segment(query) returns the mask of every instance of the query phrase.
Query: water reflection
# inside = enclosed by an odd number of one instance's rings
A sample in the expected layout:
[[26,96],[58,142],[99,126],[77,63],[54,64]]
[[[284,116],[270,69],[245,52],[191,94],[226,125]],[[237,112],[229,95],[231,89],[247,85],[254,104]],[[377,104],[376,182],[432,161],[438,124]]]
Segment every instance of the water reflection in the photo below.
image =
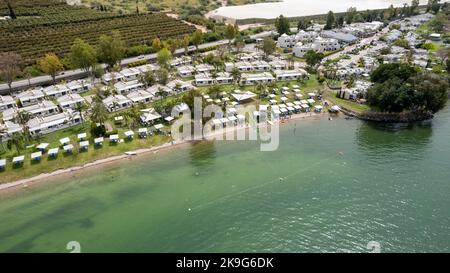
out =
[[204,167],[213,165],[216,157],[216,153],[217,153],[215,145],[216,145],[214,141],[200,141],[196,142],[192,142],[189,152],[191,163],[193,166],[200,167]]
[[430,140],[433,134],[432,125],[432,121],[428,121],[424,122],[407,124],[389,124],[383,123],[363,122],[356,131],[356,139],[359,149],[367,153],[375,153],[379,155],[390,155],[394,150],[398,152],[408,152],[413,153],[422,152],[427,149],[430,143]]

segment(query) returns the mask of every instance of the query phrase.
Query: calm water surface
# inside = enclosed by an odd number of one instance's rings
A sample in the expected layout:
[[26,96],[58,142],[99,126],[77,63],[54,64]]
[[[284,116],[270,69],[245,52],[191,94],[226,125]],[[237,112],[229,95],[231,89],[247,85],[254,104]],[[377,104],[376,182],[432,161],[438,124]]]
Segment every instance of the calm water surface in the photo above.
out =
[[191,145],[172,153],[151,155],[139,160],[125,161],[101,171],[89,172],[57,182],[21,190],[13,194],[0,194],[0,252],[67,252],[65,247],[68,241],[80,241],[83,252],[304,252],[365,252],[368,241],[380,241],[382,252],[405,251],[409,252],[450,251],[450,106],[439,114],[433,122],[406,126],[380,126],[343,118],[296,121],[282,127],[279,150],[272,152],[260,152],[258,142],[211,142]]

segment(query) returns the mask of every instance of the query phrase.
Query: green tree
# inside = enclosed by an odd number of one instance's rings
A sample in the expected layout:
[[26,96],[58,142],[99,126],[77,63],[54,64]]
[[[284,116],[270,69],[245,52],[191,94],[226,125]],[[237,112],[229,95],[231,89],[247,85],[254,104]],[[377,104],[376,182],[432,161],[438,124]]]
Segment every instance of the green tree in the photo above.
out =
[[201,42],[202,42],[203,38],[203,33],[199,30],[195,30],[197,31],[194,31],[191,37],[191,41],[194,46],[195,46],[197,51],[198,51],[198,47]]
[[180,46],[183,47],[184,51],[184,54],[187,55],[188,53],[188,49],[190,41],[190,39],[189,35],[185,34],[187,35],[184,35],[182,40],[181,41]]
[[13,147],[15,147],[17,154],[18,155],[19,155],[21,150],[23,150],[25,146],[25,142],[23,134],[18,132],[14,132],[16,133],[13,133],[9,140],[7,141],[7,145],[8,149],[12,150]]
[[52,78],[54,84],[56,81],[56,77],[58,73],[62,71],[64,67],[60,59],[53,53],[47,53],[45,56],[38,61],[38,64],[40,68],[44,73],[49,74]]
[[154,85],[156,82],[156,77],[154,71],[150,70],[149,70],[139,76],[139,81],[147,87]]
[[383,64],[373,71],[370,76],[372,82],[378,83],[382,83],[386,81],[391,78],[396,77],[403,81],[405,81],[411,77],[417,74],[416,70],[411,66],[407,64],[399,63],[391,63],[387,64]]
[[449,94],[449,83],[446,78],[433,73],[421,73],[421,74],[413,78],[415,90],[416,101],[422,109],[435,113],[444,108],[447,102]]
[[299,30],[305,30],[309,28],[312,24],[310,20],[306,19],[301,19],[298,21],[297,28]]
[[236,37],[237,33],[237,30],[233,25],[229,24],[226,26],[225,33],[225,38],[229,40],[229,42],[228,44],[230,48],[231,44],[232,40]]
[[306,62],[310,67],[314,67],[320,63],[324,57],[323,53],[318,53],[313,50],[310,50],[305,53],[304,57],[306,61]]
[[17,17],[13,8],[11,4],[11,0],[4,0],[5,3],[8,9],[9,13],[9,15],[13,20],[17,18]]
[[157,52],[162,49],[163,46],[161,40],[157,37],[152,40],[152,44],[151,46],[154,52]]
[[326,24],[324,28],[326,30],[332,29],[334,25],[335,21],[335,17],[333,12],[331,11],[329,11],[327,15],[326,22]]
[[231,72],[230,75],[232,76],[234,83],[238,83],[241,77],[241,73],[239,69],[236,67],[234,67]]
[[354,22],[354,19],[356,15],[357,11],[358,10],[354,7],[350,7],[347,11],[345,15],[345,20],[347,24],[350,24]]
[[7,84],[9,88],[10,94],[12,90],[12,83],[16,77],[20,74],[20,69],[19,65],[22,59],[21,59],[20,55],[17,54],[12,52],[8,52],[4,53],[0,53],[0,78],[4,80]]
[[77,111],[80,117],[82,123],[84,122],[83,111],[87,110],[88,108],[88,107],[85,103],[81,102],[77,102],[75,106],[75,111]]
[[167,68],[169,65],[169,63],[172,58],[172,53],[166,48],[162,48],[157,54],[157,58],[158,64],[162,67]]
[[100,97],[96,96],[93,101],[93,105],[92,103],[90,118],[93,123],[103,125],[106,121],[108,118],[108,111],[102,101]]
[[115,31],[110,35],[104,35],[100,36],[97,50],[98,54],[99,60],[105,63],[110,67],[112,67],[120,62],[120,60],[124,57],[126,49],[125,44],[121,37],[119,32]]
[[164,68],[160,68],[157,72],[158,83],[162,85],[166,85],[168,83],[169,77],[169,72],[168,70]]
[[264,53],[266,57],[275,52],[276,48],[276,44],[274,40],[270,37],[266,37],[265,39],[264,37],[262,48]]
[[291,33],[290,32],[290,24],[288,19],[282,15],[278,16],[275,21],[275,25],[277,32],[281,35],[286,33],[287,34]]
[[87,72],[91,72],[97,61],[97,57],[96,50],[88,43],[81,39],[76,38],[72,46],[68,55],[69,60],[72,68],[80,68]]

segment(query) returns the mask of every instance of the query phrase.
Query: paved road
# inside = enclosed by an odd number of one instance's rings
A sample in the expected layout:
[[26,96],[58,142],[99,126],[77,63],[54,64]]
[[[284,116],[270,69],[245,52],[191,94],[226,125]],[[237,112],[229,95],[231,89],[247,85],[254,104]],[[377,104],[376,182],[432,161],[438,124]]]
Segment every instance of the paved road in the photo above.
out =
[[[28,88],[29,85],[34,86],[49,84],[52,82],[52,78],[47,75],[42,76],[31,78],[29,82],[27,79],[23,80],[14,81],[12,85],[12,90],[17,91]],[[57,81],[68,79],[72,80],[87,77],[87,73],[79,68],[74,70],[66,70],[56,77]],[[149,54],[145,55],[123,59],[120,64],[124,66],[131,63],[144,60],[152,60],[156,59],[156,54]],[[227,44],[230,41],[226,40],[214,41],[216,42],[207,43],[199,45],[199,49],[204,49],[209,47]],[[5,94],[9,93],[9,88],[7,84],[0,84],[0,94]],[[184,53],[184,49],[179,49],[175,51],[175,55],[179,55]],[[193,48],[191,48],[187,51],[191,52],[196,50]],[[105,63],[100,65],[104,68],[106,67]]]

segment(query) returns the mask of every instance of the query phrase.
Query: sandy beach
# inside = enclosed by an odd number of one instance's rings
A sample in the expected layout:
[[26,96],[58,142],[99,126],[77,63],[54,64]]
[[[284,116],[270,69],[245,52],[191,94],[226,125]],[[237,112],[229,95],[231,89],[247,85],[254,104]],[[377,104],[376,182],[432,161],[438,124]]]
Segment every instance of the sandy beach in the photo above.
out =
[[[148,154],[155,154],[161,152],[168,152],[176,149],[183,145],[187,145],[194,141],[188,140],[190,141],[169,142],[159,146],[127,152],[129,154],[123,154],[101,159],[79,166],[59,170],[49,173],[43,173],[32,177],[26,178],[11,182],[0,184],[0,192],[23,189],[34,185],[53,181],[58,178],[79,173],[82,171],[91,170],[122,161],[136,158],[137,160],[141,156]],[[302,113],[293,115],[289,118],[278,121],[281,125],[290,121],[302,119],[320,118],[328,114],[326,113]],[[204,136],[204,140],[211,140],[218,135],[233,132],[240,130],[247,130],[251,127],[247,126],[237,126],[223,129],[219,131],[215,131],[207,136]],[[266,124],[258,124],[259,127],[269,126]]]

